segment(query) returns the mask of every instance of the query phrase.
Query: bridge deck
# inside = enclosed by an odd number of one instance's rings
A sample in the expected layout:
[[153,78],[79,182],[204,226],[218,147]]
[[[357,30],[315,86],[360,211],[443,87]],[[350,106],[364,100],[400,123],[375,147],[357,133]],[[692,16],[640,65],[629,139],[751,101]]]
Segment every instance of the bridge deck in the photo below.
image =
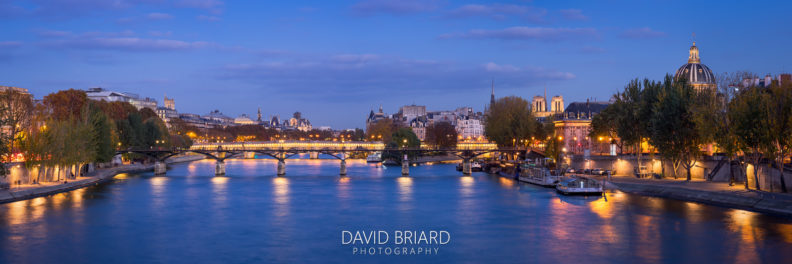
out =
[[[258,142],[244,142],[222,143],[198,143],[191,146],[190,150],[213,150],[219,147],[223,150],[275,150],[284,149],[317,150],[353,150],[357,149],[366,150],[386,150],[385,144],[381,142],[347,141],[348,142],[326,141],[260,141]],[[493,150],[498,149],[497,145],[493,143],[458,143],[455,150]],[[437,148],[428,145],[422,144],[420,150],[433,150]]]

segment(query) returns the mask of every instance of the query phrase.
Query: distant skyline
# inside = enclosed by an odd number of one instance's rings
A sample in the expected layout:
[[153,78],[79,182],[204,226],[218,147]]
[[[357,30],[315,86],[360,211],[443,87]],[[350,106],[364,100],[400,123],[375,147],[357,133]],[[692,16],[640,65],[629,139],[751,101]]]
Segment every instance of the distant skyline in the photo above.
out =
[[726,2],[722,1],[424,1],[409,0],[304,1],[140,0],[7,0],[0,3],[0,85],[26,88],[38,98],[57,90],[99,87],[156,98],[161,106],[164,94],[175,99],[178,112],[205,114],[216,109],[234,118],[242,113],[254,118],[259,106],[265,118],[271,115],[286,117],[299,110],[315,127],[330,126],[336,129],[364,127],[366,115],[382,105],[388,114],[410,104],[426,105],[428,110],[450,110],[467,105],[480,112],[489,101],[491,80],[495,81],[496,97],[515,95],[529,99],[548,90],[548,96],[563,95],[566,104],[591,98],[606,100],[633,78],[660,79],[687,62],[688,49],[695,38],[702,60],[716,74],[745,70],[762,75],[788,72],[792,37],[788,15],[792,3],[785,1]]

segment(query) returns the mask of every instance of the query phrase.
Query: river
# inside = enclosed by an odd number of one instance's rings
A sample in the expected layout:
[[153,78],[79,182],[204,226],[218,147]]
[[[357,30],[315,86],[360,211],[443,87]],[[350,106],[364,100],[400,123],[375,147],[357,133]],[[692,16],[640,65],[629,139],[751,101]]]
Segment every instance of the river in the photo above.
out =
[[[611,192],[604,197],[565,197],[548,189],[478,172],[465,178],[450,165],[411,166],[410,177],[402,177],[400,167],[382,167],[360,161],[348,161],[348,177],[338,177],[338,160],[287,160],[287,176],[275,177],[276,163],[272,160],[226,160],[227,176],[214,177],[214,162],[209,160],[173,165],[164,177],[149,173],[119,175],[108,183],[60,194],[0,205],[0,263],[262,263],[346,262],[567,263],[781,263],[792,259],[792,220],[758,213],[666,199]],[[405,231],[424,232],[447,231],[446,243],[414,245],[396,244],[396,233]],[[385,231],[389,239],[385,244],[346,244],[345,232]],[[408,250],[427,249],[420,254]],[[389,247],[391,255],[381,250]]]

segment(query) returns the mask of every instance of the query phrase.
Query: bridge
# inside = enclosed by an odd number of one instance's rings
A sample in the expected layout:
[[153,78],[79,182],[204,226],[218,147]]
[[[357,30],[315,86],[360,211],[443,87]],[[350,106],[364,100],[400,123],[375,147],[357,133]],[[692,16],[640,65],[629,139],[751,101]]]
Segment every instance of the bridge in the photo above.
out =
[[382,152],[397,153],[403,157],[402,164],[402,175],[409,175],[409,162],[407,153],[444,153],[456,156],[463,160],[463,174],[471,175],[471,161],[475,158],[488,153],[498,152],[503,153],[524,153],[531,150],[527,148],[499,148],[495,143],[458,143],[455,148],[440,148],[422,144],[420,147],[386,147],[382,142],[372,142],[350,141],[343,142],[335,141],[282,141],[239,142],[227,143],[198,143],[186,149],[177,148],[167,149],[139,149],[133,148],[117,151],[116,154],[135,153],[147,156],[156,160],[154,168],[156,174],[160,175],[165,174],[167,169],[165,160],[176,155],[188,153],[195,153],[216,160],[215,175],[225,175],[225,160],[236,157],[253,158],[256,154],[268,156],[278,161],[277,170],[277,175],[282,176],[286,174],[286,160],[300,154],[308,153],[311,158],[318,158],[318,154],[324,154],[334,158],[340,160],[340,175],[345,176],[347,172],[346,167],[346,160],[349,153],[365,153]]

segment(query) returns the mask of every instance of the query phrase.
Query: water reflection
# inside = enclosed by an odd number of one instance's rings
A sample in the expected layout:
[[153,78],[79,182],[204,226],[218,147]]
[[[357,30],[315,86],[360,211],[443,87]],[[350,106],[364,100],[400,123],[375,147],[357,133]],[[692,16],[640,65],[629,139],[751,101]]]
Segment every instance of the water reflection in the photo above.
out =
[[662,247],[658,246],[656,241],[662,241],[662,234],[660,231],[660,224],[654,216],[644,215],[638,215],[635,220],[636,225],[635,227],[638,237],[635,247],[637,256],[642,259],[642,262],[656,262],[661,256],[661,251]]
[[456,219],[463,225],[472,225],[477,224],[481,217],[478,213],[480,204],[473,197],[475,192],[474,188],[475,180],[472,176],[463,176],[459,178],[459,197],[457,200],[458,204],[457,215]]
[[222,176],[216,176],[211,178],[212,188],[212,198],[217,205],[224,204],[227,200],[228,193],[227,188],[227,184],[230,178]]
[[516,181],[513,179],[502,177],[498,177],[498,180],[502,187],[511,188],[515,186]]
[[697,203],[691,202],[684,202],[685,206],[685,213],[687,217],[687,218],[691,220],[690,222],[693,223],[697,223],[703,221],[703,218],[702,205]]
[[609,202],[607,198],[603,197],[588,203],[590,210],[596,214],[601,218],[604,219],[609,219],[613,217],[613,215],[612,204],[610,203]]
[[39,197],[30,200],[14,202],[7,205],[6,218],[8,225],[13,226],[24,224],[30,222],[35,222],[39,220],[43,215],[45,207],[43,205],[47,200],[43,197]]
[[166,201],[166,194],[168,178],[165,176],[157,176],[155,177],[150,177],[149,181],[151,188],[151,199],[153,206],[155,210],[163,209],[165,205]]
[[273,198],[275,209],[275,215],[279,217],[283,217],[288,215],[289,211],[290,195],[289,182],[289,178],[285,177],[276,177],[272,179],[273,183]]
[[[390,227],[421,229],[446,228],[452,231],[454,245],[443,248],[437,258],[423,258],[418,261],[437,262],[516,262],[561,263],[583,259],[596,263],[675,263],[698,262],[702,259],[714,262],[781,262],[792,257],[792,222],[759,214],[705,205],[632,195],[619,192],[607,193],[605,197],[570,197],[557,195],[553,189],[521,184],[511,179],[476,172],[471,176],[460,176],[451,165],[422,166],[414,169],[410,177],[402,177],[399,168],[383,169],[363,162],[350,168],[350,177],[338,177],[338,160],[290,160],[287,177],[272,177],[275,171],[275,160],[228,161],[229,177],[212,177],[214,161],[176,165],[163,177],[152,177],[150,173],[119,176],[123,182],[20,202],[0,205],[0,263],[51,263],[76,252],[81,256],[76,262],[101,263],[116,257],[124,259],[149,259],[153,262],[201,262],[224,263],[255,262],[358,262],[363,259],[338,250],[338,228],[356,229]],[[107,250],[79,252],[98,245]],[[394,257],[382,261],[401,261]]]
[[462,197],[468,197],[473,195],[474,191],[473,186],[475,182],[475,179],[471,176],[463,176],[459,178],[461,187],[460,190]]
[[345,201],[351,199],[350,190],[350,178],[345,176],[343,177],[339,177],[337,184],[338,195],[337,196],[340,200]]
[[413,178],[404,176],[402,177],[397,178],[399,194],[399,201],[404,202],[412,200],[412,198]]

